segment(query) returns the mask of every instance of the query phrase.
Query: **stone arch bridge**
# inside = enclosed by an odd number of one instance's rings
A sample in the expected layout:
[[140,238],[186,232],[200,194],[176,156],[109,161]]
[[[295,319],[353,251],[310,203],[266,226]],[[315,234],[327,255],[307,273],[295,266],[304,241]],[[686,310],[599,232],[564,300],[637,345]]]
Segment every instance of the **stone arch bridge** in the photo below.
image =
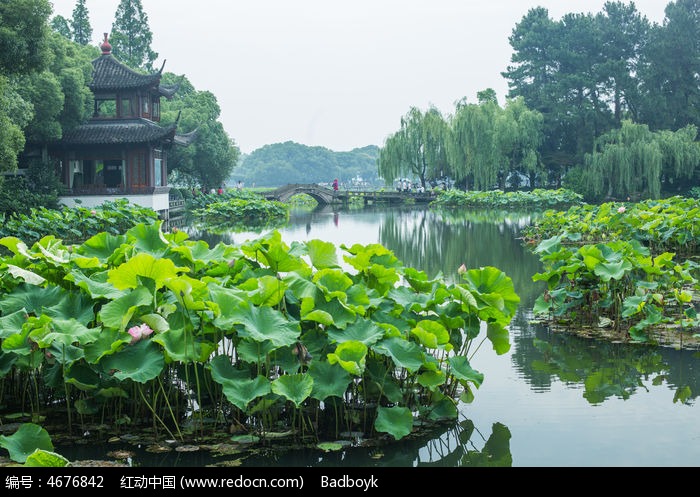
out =
[[343,204],[353,201],[363,202],[364,204],[381,203],[397,204],[402,203],[428,203],[436,198],[436,194],[430,191],[421,193],[415,192],[380,191],[333,190],[327,187],[311,184],[289,184],[263,194],[267,200],[274,200],[286,202],[294,195],[304,193],[315,199],[320,205],[337,204]]

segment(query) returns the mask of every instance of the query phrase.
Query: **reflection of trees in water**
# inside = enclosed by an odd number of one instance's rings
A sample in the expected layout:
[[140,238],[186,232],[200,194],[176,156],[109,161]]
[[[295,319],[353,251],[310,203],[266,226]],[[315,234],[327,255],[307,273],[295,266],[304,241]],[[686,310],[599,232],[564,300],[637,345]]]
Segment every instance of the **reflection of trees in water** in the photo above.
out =
[[447,214],[428,210],[415,209],[411,211],[387,211],[381,222],[380,231],[380,243],[393,251],[404,264],[425,271],[430,278],[441,272],[452,281],[459,281],[457,270],[462,263],[469,269],[487,266],[493,266],[505,272],[512,280],[523,305],[531,307],[541,290],[541,286],[532,281],[532,276],[542,269],[537,257],[526,249],[518,238],[519,232],[526,223],[519,223],[515,220],[501,216],[487,216],[468,211],[461,216],[454,213]]
[[659,347],[624,344],[584,338],[569,334],[549,332],[545,327],[530,326],[531,332],[514,336],[512,359],[519,373],[535,390],[547,391],[556,380],[576,388],[584,387],[583,397],[591,404],[599,404],[612,397],[627,399],[641,388],[647,390],[648,386],[670,388],[683,396],[684,402],[689,402],[696,397],[700,388],[700,358],[690,350],[667,350]]
[[[274,464],[284,466],[325,467],[480,467],[486,466],[501,467],[512,467],[512,456],[510,450],[511,432],[505,425],[498,423],[492,424],[492,432],[487,438],[477,430],[470,419],[459,422],[442,425],[419,436],[403,439],[399,442],[369,449],[365,447],[356,447],[322,453],[314,449],[295,450],[276,455]],[[266,453],[261,459],[254,455],[245,459],[243,466],[269,465],[270,453]]]

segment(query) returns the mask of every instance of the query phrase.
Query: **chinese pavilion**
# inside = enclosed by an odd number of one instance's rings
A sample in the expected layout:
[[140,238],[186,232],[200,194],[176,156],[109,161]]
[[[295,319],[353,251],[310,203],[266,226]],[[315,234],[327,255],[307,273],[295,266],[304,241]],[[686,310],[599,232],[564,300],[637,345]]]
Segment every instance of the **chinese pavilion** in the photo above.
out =
[[117,60],[111,53],[111,46],[106,32],[101,47],[102,55],[93,60],[93,79],[89,86],[94,96],[94,112],[89,121],[65,133],[60,141],[49,146],[48,153],[57,163],[64,189],[59,202],[70,207],[79,204],[86,207],[96,206],[112,198],[126,198],[131,203],[152,208],[167,220],[169,208],[169,188],[167,182],[167,154],[174,144],[188,145],[194,137],[195,132],[185,135],[176,134],[178,122],[167,126],[160,126],[160,97],[172,98],[180,85],[164,86],[160,84],[163,68],[152,74],[138,73]]

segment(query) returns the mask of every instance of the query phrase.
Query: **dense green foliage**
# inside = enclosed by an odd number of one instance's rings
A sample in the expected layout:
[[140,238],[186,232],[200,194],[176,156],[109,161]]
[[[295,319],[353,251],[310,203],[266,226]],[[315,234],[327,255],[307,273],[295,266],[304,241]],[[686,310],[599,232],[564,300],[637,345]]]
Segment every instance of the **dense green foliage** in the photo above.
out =
[[178,91],[172,99],[161,103],[161,119],[163,124],[175,122],[179,117],[178,128],[180,133],[196,132],[196,138],[188,147],[175,147],[170,151],[168,165],[171,183],[179,186],[198,187],[207,191],[225,184],[239,162],[240,150],[234,141],[228,135],[219,121],[221,110],[216,98],[210,91],[197,91],[186,77],[165,73],[162,80],[163,85],[178,85]]
[[241,165],[232,177],[234,183],[241,179],[246,186],[265,186],[274,187],[297,183],[331,183],[335,177],[342,183],[349,184],[358,177],[371,184],[378,183],[378,174],[376,161],[378,156],[378,146],[369,146],[346,152],[335,152],[323,147],[311,147],[291,142],[267,145],[243,158]]
[[572,207],[567,211],[548,211],[533,225],[523,229],[524,237],[540,257],[545,270],[533,276],[533,280],[546,282],[546,290],[537,300],[534,311],[554,323],[577,329],[584,327],[609,327],[619,334],[640,342],[663,342],[669,338],[662,333],[695,334],[700,324],[696,307],[697,296],[700,291],[700,265],[694,261],[700,249],[700,202],[696,199],[674,197],[663,200],[649,200],[635,204],[607,203],[599,206],[581,205]]
[[276,201],[269,201],[260,195],[249,190],[228,189],[221,194],[202,193],[195,195],[187,200],[186,205],[192,217],[195,227],[203,228],[210,232],[217,232],[244,231],[266,227],[276,228],[285,224],[289,218],[289,205]]
[[[103,425],[110,434],[142,422],[172,439],[222,432],[229,438],[229,425],[239,426],[248,437],[289,430],[301,441],[337,440],[343,432],[362,431],[368,436],[407,437],[419,423],[457,419],[457,399],[471,403],[485,375],[471,367],[469,360],[486,338],[499,356],[510,350],[508,327],[520,300],[509,277],[494,267],[463,270],[458,284],[448,284],[402,264],[391,251],[378,244],[342,247],[342,263],[333,244],[317,240],[286,245],[277,231],[238,246],[191,241],[183,232],[163,233],[160,223],[138,224],[123,234],[99,233],[78,246],[68,246],[50,235],[29,246],[14,236],[0,239],[5,276],[0,281],[0,325],[3,403],[15,412],[31,412],[34,419],[63,423],[70,430],[75,422]],[[33,425],[25,429],[41,434]]]
[[52,236],[60,239],[66,243],[80,243],[97,234],[103,232],[113,235],[121,234],[139,223],[154,223],[159,220],[158,215],[151,209],[130,204],[125,198],[112,201],[106,201],[99,207],[92,209],[83,207],[52,209],[44,207],[30,208],[28,214],[14,213],[10,215],[0,214],[0,237],[15,237],[30,245],[47,236]]
[[540,210],[562,208],[582,203],[582,196],[572,191],[563,189],[553,190],[535,189],[527,192],[518,191],[510,192],[504,192],[499,190],[483,191],[465,191],[456,190],[440,191],[437,198],[431,202],[431,207],[464,207],[471,208]]

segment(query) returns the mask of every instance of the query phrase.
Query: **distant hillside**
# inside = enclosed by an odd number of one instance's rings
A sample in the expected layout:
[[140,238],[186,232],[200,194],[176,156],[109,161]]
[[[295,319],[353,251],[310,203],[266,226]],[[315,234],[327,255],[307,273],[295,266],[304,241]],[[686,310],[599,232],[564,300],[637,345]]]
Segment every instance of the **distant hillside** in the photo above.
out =
[[324,147],[316,146],[312,147],[288,141],[289,142],[267,145],[243,157],[239,166],[234,169],[230,184],[235,184],[241,179],[246,186],[259,186],[276,187],[291,183],[331,183],[335,177],[342,183],[349,183],[357,178],[372,184],[380,184],[382,180],[378,177],[376,160],[380,149],[376,146],[372,145],[346,152],[335,152]]

